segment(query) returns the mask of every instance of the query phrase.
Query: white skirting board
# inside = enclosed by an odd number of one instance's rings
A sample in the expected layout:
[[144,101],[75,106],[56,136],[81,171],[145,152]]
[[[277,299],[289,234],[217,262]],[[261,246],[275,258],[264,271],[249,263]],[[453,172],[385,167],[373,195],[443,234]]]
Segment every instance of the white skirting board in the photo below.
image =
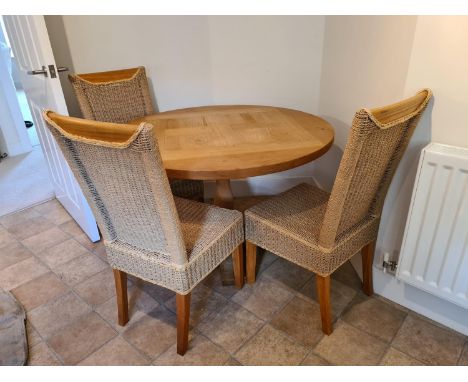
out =
[[374,266],[374,290],[376,294],[380,295],[405,307],[465,335],[468,335],[468,311],[461,307],[448,301],[442,299],[399,280],[393,275],[389,273],[383,273],[382,270]]

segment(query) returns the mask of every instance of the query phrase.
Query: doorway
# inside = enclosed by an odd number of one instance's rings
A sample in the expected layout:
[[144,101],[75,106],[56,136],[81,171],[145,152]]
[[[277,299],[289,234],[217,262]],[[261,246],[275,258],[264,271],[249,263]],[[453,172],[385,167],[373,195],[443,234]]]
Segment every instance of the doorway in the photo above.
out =
[[8,154],[0,163],[0,217],[38,204],[53,198],[54,192],[46,161],[23,87],[19,78],[16,63],[16,59],[13,54],[3,21],[3,17],[0,16],[0,45],[1,51],[0,60],[2,60],[0,67],[2,78],[2,91],[0,95],[0,106],[10,117],[1,121],[0,128],[0,155]]

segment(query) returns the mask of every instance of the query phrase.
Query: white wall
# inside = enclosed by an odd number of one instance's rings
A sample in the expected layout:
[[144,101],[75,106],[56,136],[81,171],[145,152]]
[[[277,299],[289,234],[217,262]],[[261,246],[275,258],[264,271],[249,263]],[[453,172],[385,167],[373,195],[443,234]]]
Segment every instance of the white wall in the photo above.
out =
[[[330,189],[347,138],[354,113],[360,108],[384,105],[412,95],[421,88],[428,87],[434,91],[435,96],[419,124],[396,173],[386,199],[379,232],[374,267],[374,286],[377,293],[468,335],[468,317],[466,310],[398,281],[394,276],[381,272],[382,252],[389,252],[394,259],[398,259],[420,151],[430,140],[468,147],[468,130],[465,126],[468,120],[468,94],[464,91],[467,87],[468,50],[467,41],[468,25],[467,18],[449,17],[331,17],[326,18],[320,99],[320,113],[334,125],[336,132],[335,148],[317,161],[314,174],[318,184]],[[353,259],[357,269],[361,266],[358,255]]]
[[[263,104],[289,107],[314,113],[318,112],[324,26],[325,16],[292,16],[288,17],[266,16],[47,16],[46,21],[57,64],[70,67],[72,71],[79,73],[109,70],[142,65],[146,67],[152,94],[159,111],[193,106],[217,104]],[[291,171],[233,183],[234,195],[244,195],[253,192],[272,194],[303,181],[311,181],[313,163]],[[66,78],[63,74],[61,78],[70,115],[80,115],[75,98]],[[212,194],[212,187],[208,184],[207,195]]]
[[[322,49],[325,17],[306,17],[302,16],[284,17],[259,16],[254,17],[220,16],[210,16],[209,21],[211,80],[213,104],[260,104],[287,107],[313,113],[318,113],[319,101],[319,85],[321,73]],[[292,170],[260,177],[250,178],[244,182],[233,181],[233,191],[235,195],[262,194],[274,194],[287,189],[301,182],[313,182],[312,177],[314,164],[311,163]],[[206,189],[209,196],[213,190],[209,185]]]
[[[430,87],[434,93],[433,109],[421,121],[418,128],[422,131],[432,131],[432,141],[464,147],[468,147],[468,81],[468,16],[418,16],[404,94],[411,94],[421,87]],[[456,305],[452,304],[400,282],[394,278],[380,273],[376,281],[379,293],[420,313],[468,335],[468,315],[466,310]],[[390,204],[397,198],[393,197],[386,208],[389,224],[383,235],[385,247],[395,246],[399,249],[402,238],[404,225],[400,229],[392,228],[399,233],[394,238],[386,234],[390,231],[390,227],[398,227],[399,223],[406,220],[409,202]],[[406,199],[410,196],[413,182],[407,182],[398,192]],[[414,177],[416,162],[411,165],[411,177]]]

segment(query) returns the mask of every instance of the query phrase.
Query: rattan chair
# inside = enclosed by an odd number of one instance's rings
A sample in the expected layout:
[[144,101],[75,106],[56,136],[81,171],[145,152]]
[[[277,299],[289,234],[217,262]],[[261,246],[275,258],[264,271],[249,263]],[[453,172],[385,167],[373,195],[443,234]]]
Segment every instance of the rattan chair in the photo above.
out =
[[373,292],[372,273],[373,257],[380,219],[385,197],[394,173],[406,148],[414,130],[431,96],[431,91],[426,88],[413,97],[392,105],[371,110],[363,109],[356,113],[350,134],[331,194],[309,184],[301,184],[281,194],[259,204],[245,211],[245,219],[247,263],[247,281],[252,284],[255,280],[256,254],[256,246],[266,249],[281,257],[315,273],[317,290],[321,314],[323,332],[329,334],[333,331],[330,298],[330,275],[345,262],[358,252],[362,253],[363,291],[370,296]]
[[44,111],[43,116],[50,130],[64,155],[93,211],[102,234],[109,264],[114,269],[118,308],[118,323],[124,326],[128,321],[126,277],[127,273],[176,292],[177,314],[177,352],[182,355],[187,350],[191,290],[232,253],[236,286],[241,288],[243,284],[243,261],[242,244],[244,239],[242,214],[238,211],[225,209],[178,197],[172,195],[151,124],[143,123],[139,125],[120,125],[61,116],[50,111]]
[[[69,79],[75,92],[83,117],[87,119],[105,122],[120,123],[127,123],[138,118],[155,113],[149,90],[146,74],[144,67],[133,68],[113,71],[69,75]],[[194,200],[203,201],[203,181],[193,180],[184,180],[170,179],[170,185],[174,195]]]

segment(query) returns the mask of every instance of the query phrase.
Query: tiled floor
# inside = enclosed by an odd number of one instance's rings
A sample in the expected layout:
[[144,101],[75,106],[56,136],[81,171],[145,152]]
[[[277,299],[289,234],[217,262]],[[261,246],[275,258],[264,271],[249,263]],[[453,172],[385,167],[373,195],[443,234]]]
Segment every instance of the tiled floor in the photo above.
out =
[[129,288],[130,321],[125,328],[116,324],[116,306],[112,273],[106,261],[105,252],[101,243],[92,244],[58,203],[54,200],[22,212],[0,218],[0,287],[11,291],[26,308],[30,365],[121,365],[373,365],[468,365],[468,343],[467,338],[377,296],[370,298],[361,293],[359,280],[350,264],[345,264],[332,278],[332,297],[335,325],[333,335],[322,335],[313,274],[267,253],[261,257],[258,282],[252,287],[247,285],[241,290],[221,285],[219,272],[215,272],[193,291],[189,350],[183,358],[176,354],[175,302],[174,293],[131,277]]

